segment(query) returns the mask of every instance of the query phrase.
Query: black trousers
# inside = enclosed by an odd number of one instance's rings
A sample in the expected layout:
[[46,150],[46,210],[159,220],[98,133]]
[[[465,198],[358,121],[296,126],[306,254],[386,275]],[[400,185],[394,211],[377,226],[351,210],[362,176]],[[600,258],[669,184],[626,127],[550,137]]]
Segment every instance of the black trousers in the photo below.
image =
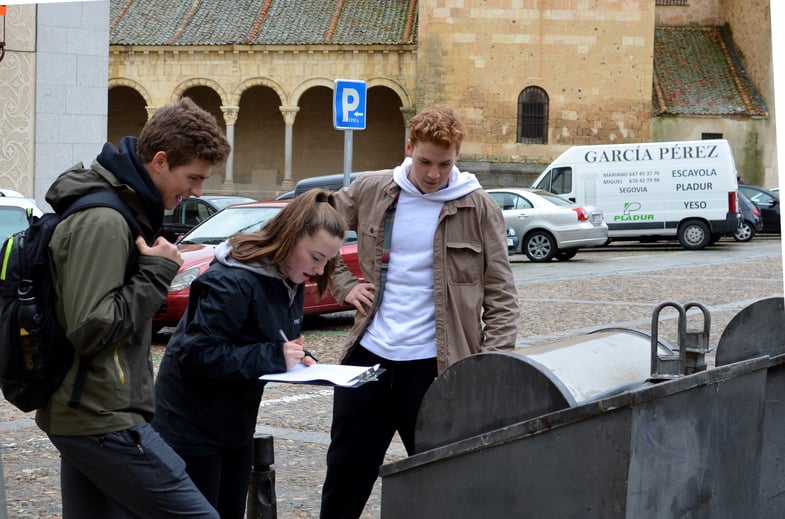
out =
[[358,345],[347,360],[347,364],[368,366],[380,363],[386,370],[377,381],[368,383],[356,388],[335,388],[334,392],[331,442],[327,455],[327,471],[322,494],[321,519],[352,519],[359,518],[376,481],[380,467],[394,434],[398,432],[409,455],[414,454],[414,434],[418,411],[425,393],[437,375],[436,358],[411,361],[389,361],[379,357]]
[[186,465],[186,470],[196,486],[220,514],[221,519],[241,519],[245,518],[246,497],[251,475],[253,460],[253,443],[249,442],[234,449],[227,449],[214,453],[202,456],[181,455]]

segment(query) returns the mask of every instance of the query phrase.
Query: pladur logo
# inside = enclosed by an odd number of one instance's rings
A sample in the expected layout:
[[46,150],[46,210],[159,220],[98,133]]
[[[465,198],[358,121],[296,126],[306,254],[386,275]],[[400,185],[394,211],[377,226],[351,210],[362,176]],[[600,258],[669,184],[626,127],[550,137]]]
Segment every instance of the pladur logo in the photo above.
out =
[[641,204],[638,202],[625,202],[623,211],[621,215],[615,215],[613,219],[614,222],[639,221],[645,221],[654,220],[654,214],[642,214],[637,212],[641,210]]

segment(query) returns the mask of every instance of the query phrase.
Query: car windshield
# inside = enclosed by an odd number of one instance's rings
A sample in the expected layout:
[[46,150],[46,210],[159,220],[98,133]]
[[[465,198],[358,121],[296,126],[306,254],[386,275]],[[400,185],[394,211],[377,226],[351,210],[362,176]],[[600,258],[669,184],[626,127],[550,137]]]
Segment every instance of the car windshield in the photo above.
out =
[[222,242],[231,235],[240,232],[254,232],[259,230],[283,208],[281,207],[229,207],[216,213],[184,236],[179,243],[184,244],[201,244],[214,245]]
[[778,200],[778,194],[773,193],[744,186],[740,186],[739,191],[743,192],[751,201],[757,204],[771,204],[773,201]]
[[5,238],[18,231],[28,227],[28,221],[25,209],[20,207],[12,206],[0,206],[0,241],[5,240]]
[[237,196],[236,197],[226,196],[227,197],[212,198],[207,200],[218,209],[222,209],[230,205],[252,202],[257,201],[254,199],[249,197]]

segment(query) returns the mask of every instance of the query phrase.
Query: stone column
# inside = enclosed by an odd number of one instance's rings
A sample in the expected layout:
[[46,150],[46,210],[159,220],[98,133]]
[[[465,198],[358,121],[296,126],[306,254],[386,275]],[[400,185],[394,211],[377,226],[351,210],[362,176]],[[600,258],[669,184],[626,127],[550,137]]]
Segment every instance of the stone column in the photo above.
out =
[[225,177],[221,191],[227,193],[234,193],[233,161],[234,157],[234,145],[235,127],[239,110],[239,106],[221,106],[222,111],[226,127],[226,137],[231,147],[231,150],[226,163],[225,170]]
[[409,136],[408,132],[409,130],[408,126],[410,121],[417,113],[416,107],[401,107],[400,109],[403,115],[404,121],[404,142],[405,144]]
[[281,184],[281,189],[285,192],[294,189],[295,183],[292,177],[292,157],[293,135],[293,126],[296,115],[299,110],[298,106],[281,106],[279,109],[284,117],[285,125],[285,154],[284,177]]

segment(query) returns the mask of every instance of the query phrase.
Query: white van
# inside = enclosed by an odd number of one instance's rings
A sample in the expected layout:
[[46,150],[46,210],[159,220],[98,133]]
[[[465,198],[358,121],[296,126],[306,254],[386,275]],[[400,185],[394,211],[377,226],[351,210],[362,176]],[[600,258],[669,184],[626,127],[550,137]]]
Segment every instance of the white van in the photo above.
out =
[[726,140],[702,140],[696,141],[661,142],[607,145],[574,146],[555,159],[535,181],[531,187],[559,194],[581,205],[596,205],[604,211],[610,240],[629,240],[652,241],[676,238],[685,249],[702,249],[725,235],[732,236],[739,224],[737,201],[737,174],[731,148]]

